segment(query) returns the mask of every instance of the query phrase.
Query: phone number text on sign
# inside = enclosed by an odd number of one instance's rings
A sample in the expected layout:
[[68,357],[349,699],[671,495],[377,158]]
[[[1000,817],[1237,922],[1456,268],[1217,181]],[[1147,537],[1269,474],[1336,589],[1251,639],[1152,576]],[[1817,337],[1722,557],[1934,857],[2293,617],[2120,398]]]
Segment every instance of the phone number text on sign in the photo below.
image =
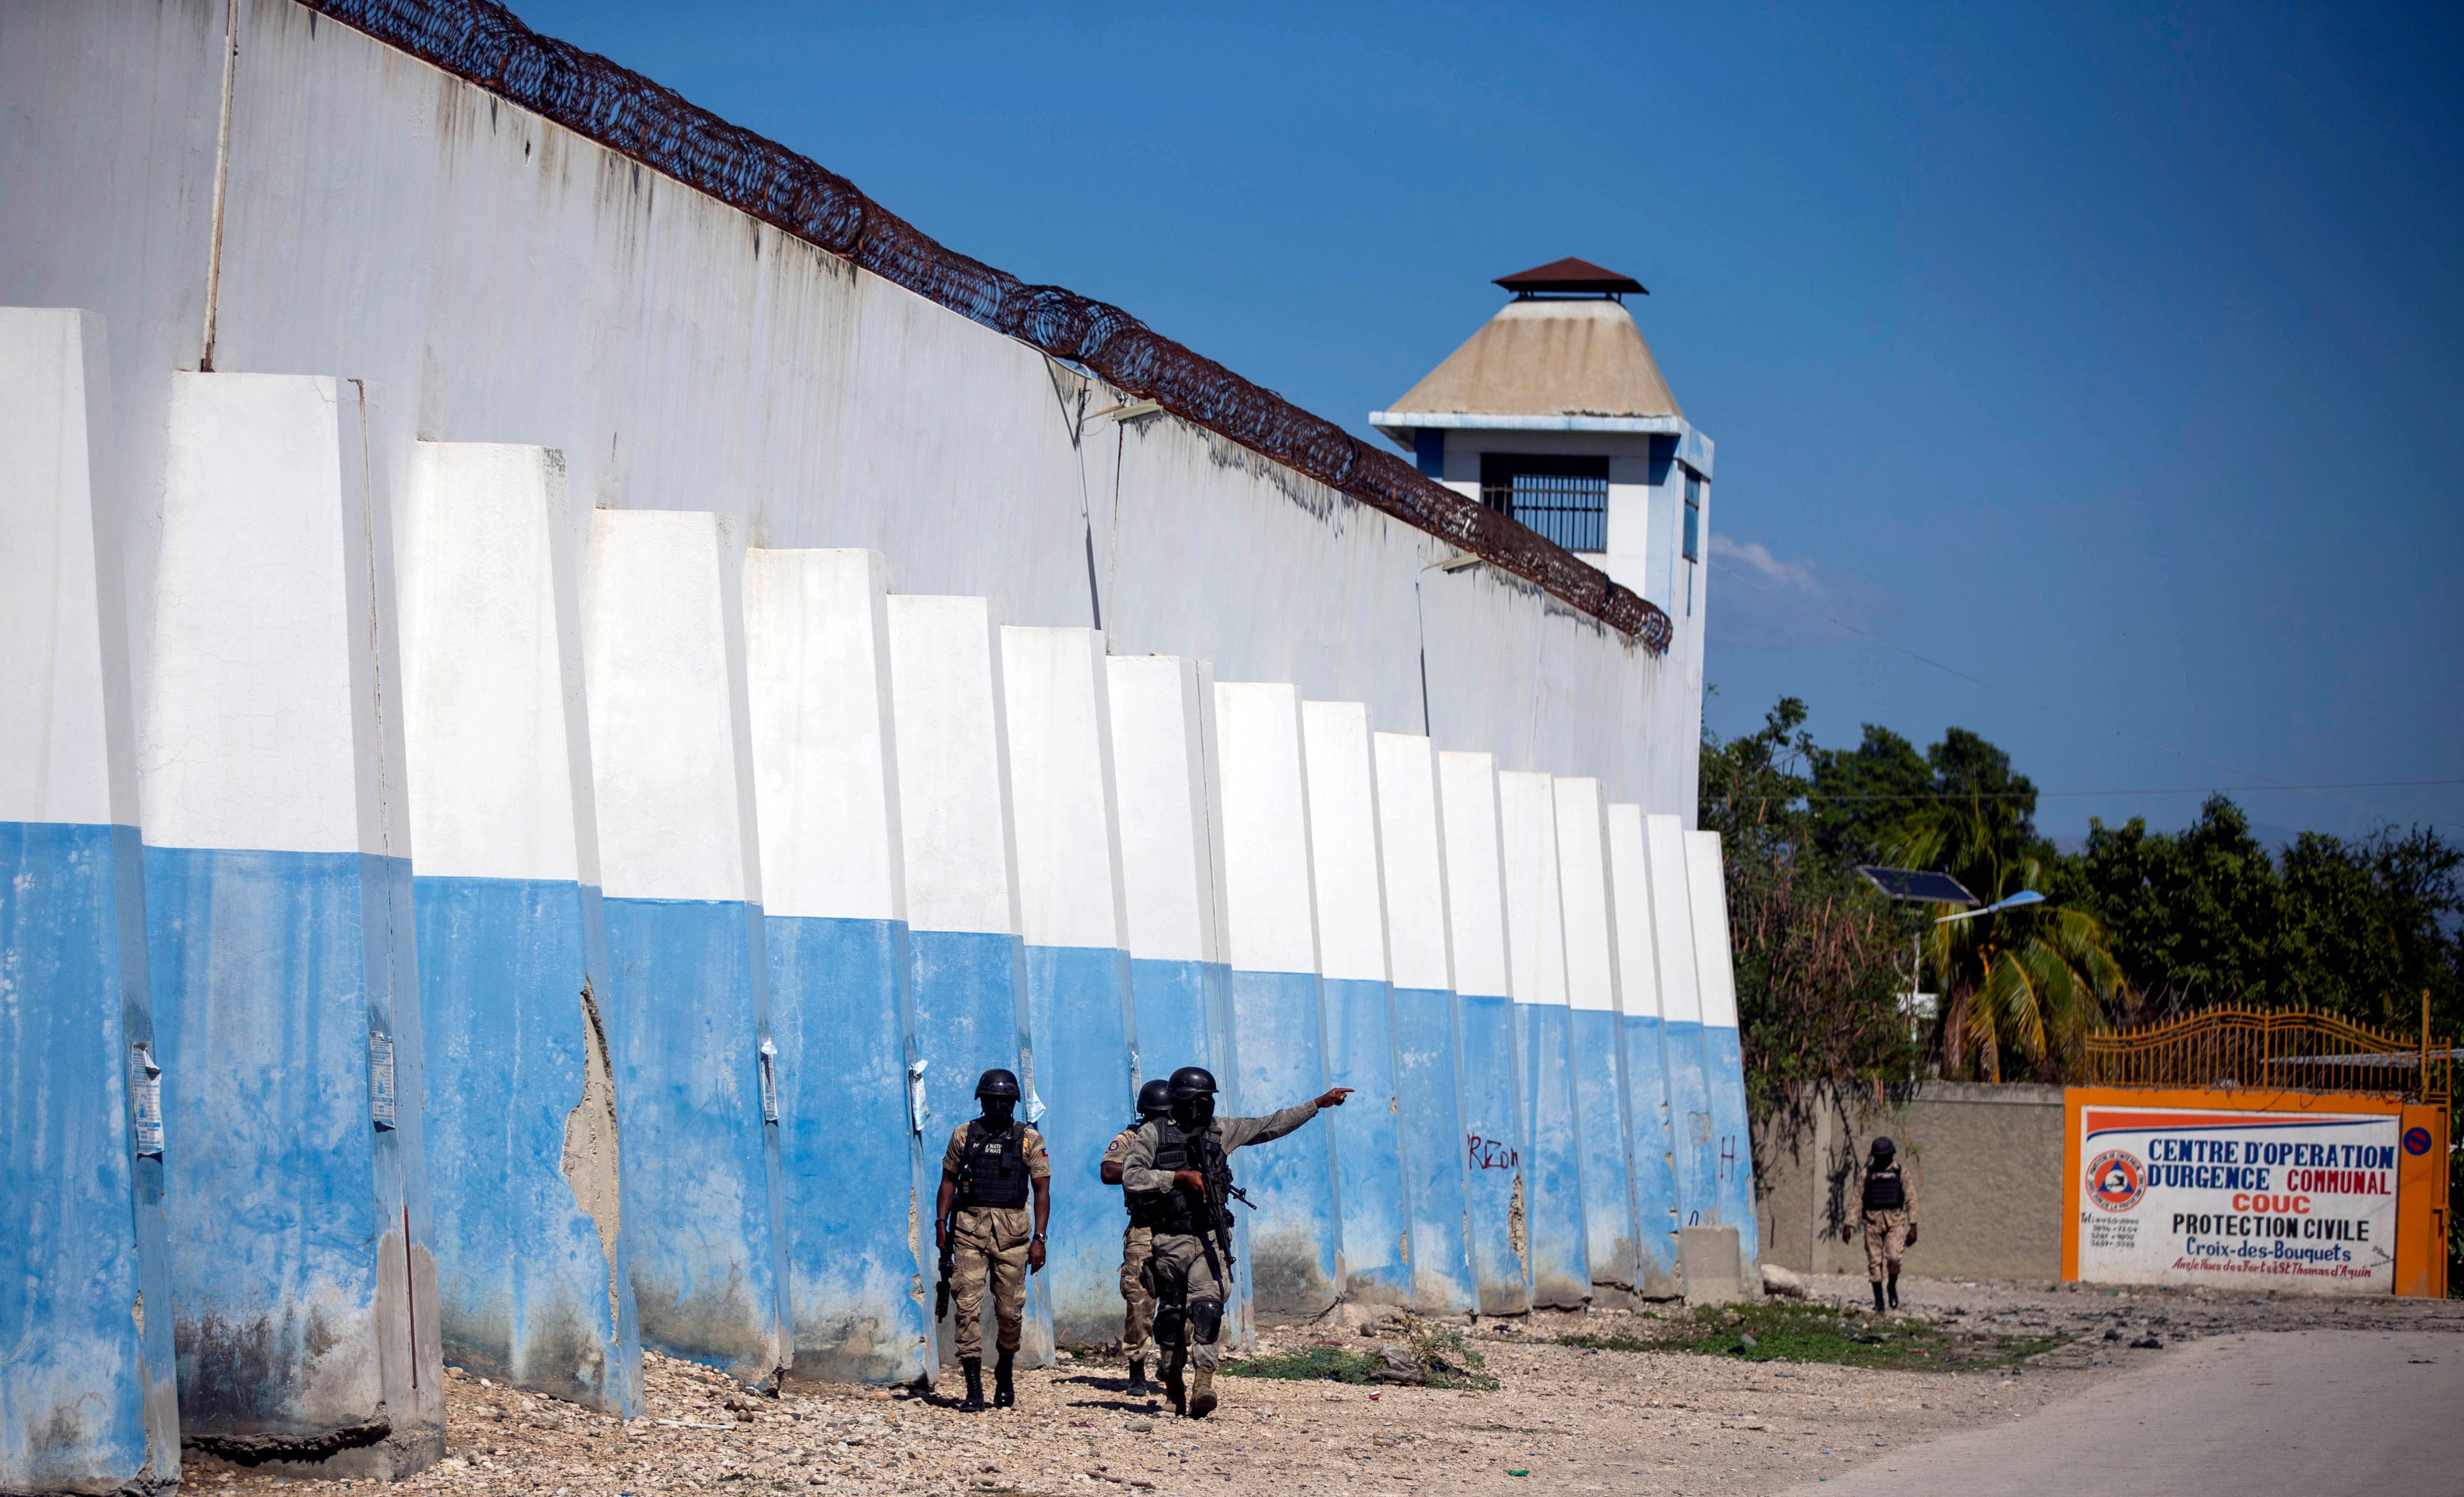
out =
[[2299,1291],[2367,1294],[2392,1292],[2399,1120],[2396,1116],[2090,1106],[2079,1110],[2081,1175],[2076,1185],[2079,1278],[2085,1282],[2264,1287]]

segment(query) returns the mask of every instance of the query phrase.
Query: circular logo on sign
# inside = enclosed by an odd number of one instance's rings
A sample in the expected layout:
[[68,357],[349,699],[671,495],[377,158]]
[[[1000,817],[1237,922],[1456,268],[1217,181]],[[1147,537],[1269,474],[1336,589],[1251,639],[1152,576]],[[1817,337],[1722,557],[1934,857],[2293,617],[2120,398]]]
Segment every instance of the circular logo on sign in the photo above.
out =
[[2408,1130],[2404,1136],[2404,1145],[2408,1154],[2417,1156],[2428,1154],[2432,1146],[2432,1136],[2428,1129],[2416,1126]]
[[2109,1212],[2126,1212],[2138,1203],[2145,1191],[2145,1176],[2141,1161],[2129,1153],[2118,1150],[2105,1152],[2095,1158],[2087,1171],[2086,1181],[2090,1197],[2098,1206]]

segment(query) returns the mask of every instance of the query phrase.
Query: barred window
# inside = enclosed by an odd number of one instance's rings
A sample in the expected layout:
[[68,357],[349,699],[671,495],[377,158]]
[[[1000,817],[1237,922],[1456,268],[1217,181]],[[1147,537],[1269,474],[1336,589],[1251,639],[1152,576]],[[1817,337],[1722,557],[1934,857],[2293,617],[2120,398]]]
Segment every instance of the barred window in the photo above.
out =
[[1596,553],[1605,550],[1605,524],[1608,490],[1608,458],[1489,452],[1482,455],[1481,502],[1516,519],[1551,541],[1571,551]]

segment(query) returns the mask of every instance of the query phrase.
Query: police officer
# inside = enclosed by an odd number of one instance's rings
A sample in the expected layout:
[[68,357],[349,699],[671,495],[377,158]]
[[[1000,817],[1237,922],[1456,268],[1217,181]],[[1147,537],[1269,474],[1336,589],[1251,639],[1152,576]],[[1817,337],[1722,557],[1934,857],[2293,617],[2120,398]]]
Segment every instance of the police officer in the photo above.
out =
[[[1123,1153],[1120,1175],[1135,1209],[1153,1211],[1155,1223],[1144,1279],[1155,1301],[1155,1336],[1162,1355],[1161,1378],[1176,1411],[1202,1419],[1218,1405],[1212,1383],[1217,1361],[1216,1340],[1227,1287],[1232,1151],[1281,1137],[1301,1127],[1325,1107],[1342,1105],[1353,1089],[1341,1088],[1263,1118],[1219,1118],[1214,1115],[1216,1079],[1203,1068],[1186,1067],[1173,1072],[1168,1087],[1170,1116],[1141,1122]],[[1182,1373],[1185,1361],[1196,1362],[1195,1383],[1184,1391]]]
[[1896,1143],[1889,1136],[1879,1136],[1873,1141],[1863,1178],[1858,1221],[1842,1225],[1843,1242],[1853,1242],[1856,1225],[1862,1224],[1876,1312],[1899,1309],[1898,1281],[1904,1250],[1917,1243],[1916,1200],[1896,1156]]
[[[1126,1392],[1142,1396],[1151,1390],[1146,1376],[1145,1345],[1152,1324],[1154,1301],[1144,1283],[1144,1271],[1150,1253],[1155,1213],[1154,1198],[1123,1192],[1130,1219],[1124,1232],[1119,1286],[1125,1308],[1122,1342],[1130,1372]],[[1145,1121],[1170,1115],[1169,1082],[1159,1077],[1145,1083],[1137,1097],[1137,1116],[1109,1142],[1100,1166],[1100,1178],[1106,1185],[1122,1185],[1122,1160],[1138,1127]]]
[[[1013,1361],[1020,1343],[1026,1273],[1044,1267],[1050,1203],[1050,1161],[1041,1134],[1013,1117],[1022,1091],[1016,1075],[1003,1068],[984,1070],[976,1090],[982,1115],[955,1129],[946,1151],[935,1210],[936,1250],[955,1243],[951,1281],[956,1320],[953,1336],[967,1388],[961,1410],[983,1410],[980,1313],[987,1276],[991,1279],[998,1327],[995,1407],[1014,1404]],[[1033,1205],[1032,1228],[1026,1209],[1031,1194]]]

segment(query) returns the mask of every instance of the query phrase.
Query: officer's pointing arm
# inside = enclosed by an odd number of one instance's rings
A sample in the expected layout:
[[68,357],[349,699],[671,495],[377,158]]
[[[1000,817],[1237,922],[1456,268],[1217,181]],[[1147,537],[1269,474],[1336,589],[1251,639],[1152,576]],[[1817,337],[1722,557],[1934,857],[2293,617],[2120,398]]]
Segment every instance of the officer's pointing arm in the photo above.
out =
[[1222,1143],[1227,1152],[1252,1144],[1268,1142],[1286,1135],[1305,1125],[1326,1106],[1342,1106],[1353,1089],[1334,1088],[1316,1098],[1259,1118],[1222,1119]]

